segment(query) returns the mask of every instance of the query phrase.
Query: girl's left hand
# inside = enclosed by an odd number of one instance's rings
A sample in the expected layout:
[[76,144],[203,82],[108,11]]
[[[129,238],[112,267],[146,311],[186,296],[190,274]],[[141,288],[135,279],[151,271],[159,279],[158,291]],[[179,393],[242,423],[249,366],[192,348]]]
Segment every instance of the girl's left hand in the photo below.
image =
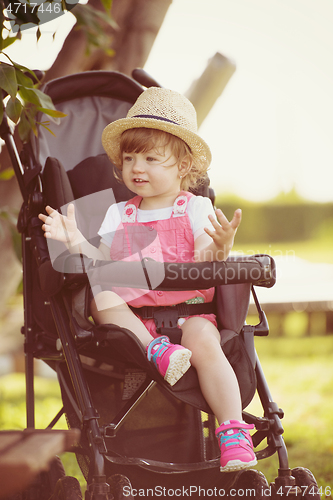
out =
[[216,212],[217,222],[212,215],[209,215],[209,219],[214,228],[215,232],[205,227],[205,231],[212,239],[216,246],[217,250],[221,250],[227,255],[228,255],[233,245],[235,236],[237,229],[240,224],[242,215],[241,209],[237,209],[234,213],[233,219],[229,222],[228,220],[220,209],[215,210],[215,214]]

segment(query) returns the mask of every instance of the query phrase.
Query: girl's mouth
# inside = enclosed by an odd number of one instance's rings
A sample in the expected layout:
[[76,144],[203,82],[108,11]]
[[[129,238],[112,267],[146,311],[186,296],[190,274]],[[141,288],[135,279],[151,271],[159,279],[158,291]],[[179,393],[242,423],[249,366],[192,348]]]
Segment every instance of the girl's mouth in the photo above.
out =
[[143,180],[145,179],[136,178],[132,180],[135,182],[133,183],[137,183],[140,184],[148,182],[149,181]]

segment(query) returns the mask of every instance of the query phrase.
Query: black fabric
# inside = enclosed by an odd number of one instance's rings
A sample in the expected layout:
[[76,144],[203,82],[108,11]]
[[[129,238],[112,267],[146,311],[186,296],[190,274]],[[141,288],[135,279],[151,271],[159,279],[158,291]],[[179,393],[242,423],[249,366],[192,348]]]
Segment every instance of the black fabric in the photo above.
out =
[[33,319],[37,324],[39,329],[44,332],[44,337],[47,333],[57,339],[57,331],[51,311],[49,301],[45,300],[45,291],[42,287],[40,280],[41,276],[43,284],[47,284],[47,288],[52,287],[52,291],[55,289],[60,290],[63,284],[63,277],[60,273],[56,273],[52,268],[46,271],[45,268],[50,261],[43,263],[41,267],[47,272],[43,273],[34,260],[31,261],[32,268],[33,284],[30,299],[32,303]]
[[[253,363],[252,363],[250,353],[248,353],[245,344],[241,335],[235,333],[234,331],[223,330],[221,331],[222,347],[223,351],[226,356],[236,375],[240,389],[242,405],[242,409],[245,409],[252,400],[256,390],[257,383]],[[224,341],[226,336],[229,340]]]
[[42,176],[44,197],[47,204],[53,208],[58,209],[62,206],[74,200],[74,195],[66,172],[62,164],[55,158],[48,157],[46,161]]
[[126,101],[134,104],[136,100],[143,91],[143,87],[131,78],[118,72],[104,71],[97,70],[95,71],[88,71],[75,74],[69,75],[47,82],[42,90],[51,97],[55,105],[59,103],[86,96],[104,96]]
[[220,329],[231,330],[239,333],[244,326],[249,307],[251,292],[251,285],[248,283],[239,283],[235,284],[221,285],[216,287],[215,297],[218,305],[217,310],[217,318]]
[[208,175],[205,175],[205,177],[201,179],[200,178],[200,183],[192,188],[193,187],[189,188],[190,192],[197,196],[202,196],[210,198],[212,202],[212,199],[210,195],[210,190],[209,186],[210,182]]
[[[167,307],[159,306],[145,306],[138,308],[131,307],[131,309],[143,319],[152,319],[158,317],[158,313],[161,313],[161,317],[164,322],[164,318],[168,318],[168,313],[175,311],[176,313],[176,323],[179,318],[194,315],[216,313],[216,309],[215,302],[211,302],[195,304],[189,304],[184,302],[173,306],[165,306]],[[157,326],[159,326],[157,322]]]
[[[225,289],[226,295],[230,285],[249,284],[244,290],[248,308],[250,284],[266,286],[265,267],[260,259],[253,256],[251,260],[240,257],[238,261],[220,261],[188,263],[166,262],[159,262],[147,257],[139,261],[126,261],[122,260],[112,261],[97,260],[94,264],[87,262],[86,270],[94,274],[95,281],[107,290],[110,286],[142,288],[142,281],[138,280],[137,276],[141,277],[143,268],[145,274],[149,279],[150,283],[154,283],[154,290],[175,291],[204,289],[214,287],[218,287],[222,284],[227,285]],[[232,310],[232,300],[228,300],[232,315],[237,317],[237,309]],[[74,258],[63,264],[70,266],[75,265]],[[242,311],[246,307],[242,303]],[[255,281],[260,274],[259,281]],[[239,317],[237,323],[241,322]],[[243,292],[240,299],[243,299]],[[255,273],[255,277],[251,276]],[[245,317],[247,312],[246,308]]]
[[42,221],[37,217],[31,217],[28,222],[28,233],[30,238],[31,238],[30,242],[30,246],[33,254],[35,258],[39,265],[50,259],[49,258],[49,254],[48,245],[42,229]]
[[[200,444],[200,433],[202,429],[201,416],[198,410],[172,397],[162,386],[155,384],[128,415],[114,436],[109,438],[106,431],[106,442],[108,454],[128,457],[145,458],[170,463],[195,463],[203,460],[202,451]],[[84,366],[83,371],[88,384],[94,407],[98,413],[100,426],[107,426],[117,415],[123,406],[129,400],[123,400],[126,375],[131,373],[134,377],[135,372],[130,371],[105,374],[91,367]],[[58,373],[61,371],[60,384],[66,415],[71,428],[81,428],[81,417],[75,409],[75,397],[69,375],[64,362],[58,368]],[[83,473],[86,478],[93,473],[90,463],[94,460],[86,433],[82,432],[80,442],[81,453],[77,456],[79,464]],[[214,448],[207,452],[206,459],[217,458],[219,453],[217,440],[214,440]]]
[[114,173],[114,166],[108,158],[106,154],[103,154],[87,158],[81,162],[73,169],[68,172],[68,176],[74,195],[75,199],[107,189],[112,188],[115,196],[116,202],[126,201],[135,196],[126,186],[115,178]]
[[[129,363],[145,371],[150,378],[155,380],[168,392],[174,395],[180,400],[208,413],[213,413],[200,391],[197,373],[194,367],[191,367],[173,387],[169,385],[158,372],[152,363],[148,362],[144,348],[137,338],[131,331],[120,328],[114,325],[101,325],[94,328],[94,337],[102,344],[103,354],[108,359],[113,359],[119,362]],[[250,358],[247,353],[242,338],[235,332],[221,331],[223,344],[222,348],[235,372],[239,383],[243,409],[249,404],[252,399],[256,389],[256,382],[255,373]],[[96,351],[97,358],[100,357],[100,352]]]
[[51,260],[47,260],[47,261],[40,265],[38,269],[38,274],[40,287],[42,292],[46,294],[47,297],[51,297],[62,290],[64,283],[64,275],[54,269]]
[[[120,328],[114,325],[101,325],[94,328],[94,336],[101,344],[103,348],[103,356],[127,364],[131,364],[145,371],[150,378],[157,381],[163,388],[175,395],[178,399],[191,405],[208,413],[212,413],[201,393],[199,386],[197,374],[195,369],[192,366],[181,379],[172,387],[164,380],[152,363],[148,362],[144,348],[137,338],[131,331]],[[96,356],[99,357],[100,353],[96,352]]]

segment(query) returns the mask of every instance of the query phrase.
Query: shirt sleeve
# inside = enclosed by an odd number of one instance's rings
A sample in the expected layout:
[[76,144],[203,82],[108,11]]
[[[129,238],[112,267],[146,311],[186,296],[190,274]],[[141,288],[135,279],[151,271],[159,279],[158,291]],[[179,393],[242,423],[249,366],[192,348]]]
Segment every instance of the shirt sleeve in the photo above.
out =
[[101,243],[105,244],[109,247],[111,247],[112,242],[114,234],[118,227],[121,222],[121,215],[123,211],[124,207],[126,203],[124,202],[111,205],[107,211],[101,226],[98,232],[98,235],[101,236]]
[[198,196],[194,196],[189,200],[188,207],[188,214],[190,221],[195,241],[199,236],[205,232],[204,227],[214,230],[214,229],[208,217],[209,213],[216,219],[214,208],[210,199],[206,197]]

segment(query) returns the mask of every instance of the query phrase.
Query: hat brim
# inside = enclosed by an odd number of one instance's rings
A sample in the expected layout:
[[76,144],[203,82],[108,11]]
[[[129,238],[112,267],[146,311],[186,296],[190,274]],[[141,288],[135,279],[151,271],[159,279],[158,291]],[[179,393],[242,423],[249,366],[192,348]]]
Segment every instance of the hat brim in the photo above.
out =
[[203,139],[198,135],[176,124],[167,121],[151,118],[135,118],[124,118],[115,121],[106,126],[102,134],[102,144],[111,161],[116,164],[119,163],[120,149],[120,138],[122,133],[128,129],[139,128],[157,129],[164,131],[182,139],[190,148],[193,155],[194,160],[204,164],[209,165],[211,161],[211,152],[209,147]]

